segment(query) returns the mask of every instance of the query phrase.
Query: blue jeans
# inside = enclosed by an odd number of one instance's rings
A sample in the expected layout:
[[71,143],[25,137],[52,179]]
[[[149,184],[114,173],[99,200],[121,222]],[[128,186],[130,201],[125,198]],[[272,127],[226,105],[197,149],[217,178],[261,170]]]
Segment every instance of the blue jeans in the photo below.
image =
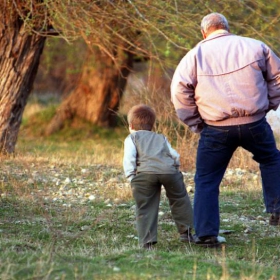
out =
[[219,212],[219,186],[223,177],[229,162],[234,152],[238,147],[242,147],[253,154],[253,159],[258,162],[261,173],[264,203],[268,213],[280,213],[280,153],[276,146],[275,140],[270,126],[264,117],[260,120],[249,124],[233,126],[212,126],[205,124],[201,134],[198,146],[197,155],[195,181],[194,214],[194,223],[195,231],[198,237],[207,236],[217,236],[219,232],[220,221]]

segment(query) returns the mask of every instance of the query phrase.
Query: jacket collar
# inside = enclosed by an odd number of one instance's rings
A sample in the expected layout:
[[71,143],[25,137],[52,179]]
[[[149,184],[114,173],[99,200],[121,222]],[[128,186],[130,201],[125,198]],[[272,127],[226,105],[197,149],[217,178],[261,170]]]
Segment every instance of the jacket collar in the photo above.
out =
[[214,39],[215,38],[228,35],[234,35],[225,30],[221,29],[220,29],[218,30],[217,30],[213,32],[205,39],[200,42],[203,42]]
[[228,34],[230,33],[226,30],[222,29],[219,29],[214,31],[205,39],[211,38],[217,35],[224,34],[222,35],[227,34]]
[[197,43],[198,44],[194,47],[197,47],[205,42],[212,40],[219,37],[233,35],[235,35],[223,29],[218,29],[220,30],[217,30],[213,32],[205,39]]

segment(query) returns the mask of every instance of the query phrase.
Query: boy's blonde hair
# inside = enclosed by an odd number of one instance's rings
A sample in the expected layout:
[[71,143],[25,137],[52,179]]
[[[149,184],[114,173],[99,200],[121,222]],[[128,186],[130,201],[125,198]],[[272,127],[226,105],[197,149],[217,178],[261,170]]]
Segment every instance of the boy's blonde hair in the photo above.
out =
[[147,105],[143,104],[139,104],[134,106],[129,110],[127,118],[129,125],[135,130],[147,130],[151,131],[154,125],[156,117],[156,115],[153,109]]

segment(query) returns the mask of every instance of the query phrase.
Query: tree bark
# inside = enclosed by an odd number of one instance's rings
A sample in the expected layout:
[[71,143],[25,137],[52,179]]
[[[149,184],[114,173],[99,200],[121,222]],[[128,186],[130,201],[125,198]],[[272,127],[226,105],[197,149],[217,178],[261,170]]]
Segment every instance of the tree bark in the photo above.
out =
[[44,45],[46,37],[43,37],[38,34],[29,33],[24,29],[24,25],[17,14],[17,16],[6,16],[0,20],[0,153],[12,153],[14,152],[20,126],[24,109],[33,84],[38,67],[40,58]]
[[62,128],[66,120],[70,120],[77,117],[87,120],[99,126],[108,127],[113,127],[116,125],[117,113],[120,102],[130,73],[133,65],[133,54],[120,46],[115,52],[113,57],[106,54],[98,49],[91,50],[88,52],[88,56],[82,70],[81,78],[75,90],[63,101],[46,130],[46,136],[57,131]]

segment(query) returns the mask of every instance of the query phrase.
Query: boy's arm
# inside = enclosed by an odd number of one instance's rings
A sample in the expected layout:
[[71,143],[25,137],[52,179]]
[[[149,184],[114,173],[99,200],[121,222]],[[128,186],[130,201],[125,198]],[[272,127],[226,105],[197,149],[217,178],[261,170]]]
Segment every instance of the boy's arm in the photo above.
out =
[[166,137],[165,136],[166,143],[170,153],[175,162],[176,166],[178,166],[179,168],[180,164],[180,156],[176,150],[172,148],[170,143],[168,141]]
[[125,139],[124,145],[124,149],[123,166],[124,171],[126,178],[130,181],[133,179],[136,174],[136,163],[137,151],[135,146],[130,135]]

